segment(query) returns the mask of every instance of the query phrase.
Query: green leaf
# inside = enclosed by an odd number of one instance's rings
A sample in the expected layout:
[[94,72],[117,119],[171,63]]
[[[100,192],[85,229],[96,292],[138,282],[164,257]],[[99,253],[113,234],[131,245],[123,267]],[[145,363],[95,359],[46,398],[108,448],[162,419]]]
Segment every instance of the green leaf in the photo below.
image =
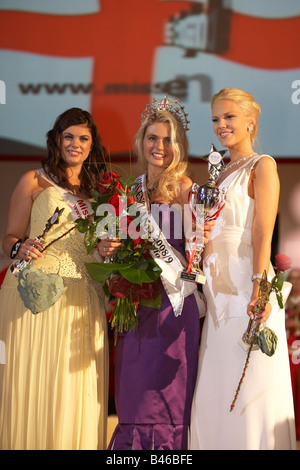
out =
[[135,178],[136,179],[134,175],[129,176],[126,180],[126,185],[127,187],[131,187],[131,186],[136,184]]
[[147,260],[149,268],[150,269],[155,272],[158,272],[160,276],[162,270],[159,266],[155,261],[154,259],[150,258],[148,259]]
[[281,291],[283,286],[284,280],[284,276],[282,272],[279,272],[276,277],[277,277],[276,281],[275,282],[275,287],[280,291]]
[[282,295],[281,293],[277,294],[276,295],[278,304],[281,309],[283,308],[283,304]]
[[127,270],[132,268],[132,267],[136,264],[131,262],[129,263],[117,263],[113,262],[115,263],[95,263],[98,264],[103,270],[110,271],[114,271]]
[[161,307],[162,298],[161,300],[161,293],[156,299],[152,300],[141,299],[140,304],[141,305],[146,307],[160,309]]
[[92,193],[93,199],[99,204],[103,203],[103,199],[106,195],[107,198],[107,195],[106,194],[102,194],[95,190],[93,190]]
[[116,253],[116,255],[118,259],[119,260],[121,261],[127,258],[129,255],[128,251],[120,251]]
[[145,271],[149,268],[149,264],[147,259],[141,259],[137,261],[135,267],[136,269]]
[[[108,279],[113,271],[114,270],[108,270],[103,268],[103,263],[85,263],[86,268],[91,278],[98,282],[103,283]],[[109,266],[109,264],[105,265],[104,263],[104,266]]]
[[[120,177],[118,180],[124,191],[126,188],[126,184],[123,178]],[[115,188],[116,190],[119,188]]]
[[146,244],[148,245],[144,245],[144,249],[151,250],[157,250],[157,247],[156,247],[151,244]]
[[134,190],[133,190],[128,193],[126,195],[127,199],[129,196],[132,196],[136,194],[138,192]]
[[104,282],[103,287],[104,295],[105,293],[106,297],[110,298],[111,295],[109,291],[109,288],[106,282]]
[[89,224],[89,219],[84,219],[80,218],[75,221],[77,225],[77,229],[78,229],[80,233],[84,233],[88,230]]
[[115,187],[115,189],[120,196],[124,196],[125,198],[124,190],[119,189],[121,188]]
[[149,265],[147,270],[137,269],[137,262],[135,265],[130,267],[130,269],[119,269],[120,274],[126,279],[131,282],[141,285],[145,282],[152,282],[158,279],[161,273],[161,269],[155,264],[155,266],[151,265],[150,266]]
[[[110,193],[112,192],[104,193],[102,194],[95,190],[93,190],[92,193],[95,203],[91,203],[94,204],[96,204],[96,209],[99,205],[103,204],[106,204],[109,200],[112,194]],[[93,207],[94,212],[96,212],[96,211]]]
[[[98,205],[99,205],[98,203],[94,201],[94,203],[92,200],[91,205],[92,209],[95,215]],[[95,219],[95,216],[94,217]]]
[[96,228],[95,226],[91,226],[91,228],[88,232],[87,231],[84,239],[84,243],[86,247],[87,251],[88,255],[89,254],[92,252],[96,245],[98,240],[98,236],[96,232]]

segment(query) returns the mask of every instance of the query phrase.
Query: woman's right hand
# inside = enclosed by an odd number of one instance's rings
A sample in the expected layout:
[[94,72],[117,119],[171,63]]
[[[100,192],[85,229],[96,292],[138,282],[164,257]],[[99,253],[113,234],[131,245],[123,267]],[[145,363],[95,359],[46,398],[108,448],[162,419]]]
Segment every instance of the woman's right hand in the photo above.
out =
[[35,260],[43,256],[42,253],[43,249],[43,245],[37,240],[33,239],[26,239],[24,243],[22,243],[18,252],[18,258],[25,259],[23,260],[29,261],[33,259]]
[[97,250],[100,256],[104,258],[107,257],[114,255],[119,249],[122,245],[122,244],[119,240],[110,238],[105,238],[107,239],[103,239],[98,243],[97,248]]
[[[268,302],[267,302],[264,308],[260,313],[256,315],[255,319],[258,324],[260,324],[265,322],[269,319],[272,309],[272,305]],[[247,307],[247,313],[250,318],[254,318],[254,310],[259,301],[258,297],[256,298],[253,297],[249,303]]]
[[196,239],[202,242],[204,246],[205,245],[207,244],[210,238],[211,232],[216,222],[214,221],[205,221],[204,226],[202,225],[197,225],[194,220],[192,223],[192,231],[193,229],[192,236],[188,239],[192,242],[196,242]]

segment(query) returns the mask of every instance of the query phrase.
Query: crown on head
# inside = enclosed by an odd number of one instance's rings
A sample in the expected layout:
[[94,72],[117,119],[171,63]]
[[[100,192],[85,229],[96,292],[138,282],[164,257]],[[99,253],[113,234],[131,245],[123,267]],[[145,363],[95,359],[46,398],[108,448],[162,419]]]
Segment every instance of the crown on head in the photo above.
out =
[[141,122],[144,122],[148,117],[156,112],[161,111],[167,111],[171,113],[177,117],[181,123],[185,131],[189,130],[188,124],[191,122],[187,119],[189,115],[184,111],[184,106],[180,105],[179,100],[170,100],[167,95],[162,99],[160,100],[153,98],[152,103],[148,104],[145,109],[142,113],[141,118]]

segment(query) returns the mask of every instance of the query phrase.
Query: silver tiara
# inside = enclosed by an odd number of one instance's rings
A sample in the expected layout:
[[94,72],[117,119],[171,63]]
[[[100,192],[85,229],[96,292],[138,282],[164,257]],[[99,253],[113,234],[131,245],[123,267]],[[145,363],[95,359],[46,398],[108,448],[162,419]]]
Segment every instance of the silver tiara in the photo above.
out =
[[141,113],[141,122],[143,122],[150,116],[156,112],[161,111],[167,111],[171,113],[177,117],[181,123],[185,131],[189,130],[188,124],[191,122],[187,119],[189,115],[184,111],[184,106],[180,105],[179,100],[170,100],[166,94],[165,98],[158,100],[154,98],[152,101],[152,103],[147,105],[145,110]]

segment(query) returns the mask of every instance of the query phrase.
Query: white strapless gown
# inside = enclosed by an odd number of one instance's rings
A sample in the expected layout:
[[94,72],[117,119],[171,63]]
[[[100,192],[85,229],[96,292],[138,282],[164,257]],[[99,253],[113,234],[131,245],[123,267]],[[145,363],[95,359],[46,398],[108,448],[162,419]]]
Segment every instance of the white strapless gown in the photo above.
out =
[[[230,407],[243,370],[247,354],[238,342],[247,327],[249,319],[245,311],[252,291],[252,277],[253,254],[251,242],[251,230],[254,208],[254,200],[247,196],[247,184],[254,164],[260,156],[256,156],[230,175],[221,183],[221,187],[227,188],[226,203],[220,214],[204,252],[204,270],[207,280],[204,289],[208,304],[208,312],[204,325],[201,340],[198,375],[192,408],[190,448],[196,450],[296,449],[293,403],[285,328],[285,312],[277,307],[276,299],[271,300],[274,307],[267,325],[276,332],[279,339],[275,356],[268,357],[259,350],[251,352],[249,365],[234,409],[230,413]],[[290,286],[286,285],[286,296],[289,292]]]

